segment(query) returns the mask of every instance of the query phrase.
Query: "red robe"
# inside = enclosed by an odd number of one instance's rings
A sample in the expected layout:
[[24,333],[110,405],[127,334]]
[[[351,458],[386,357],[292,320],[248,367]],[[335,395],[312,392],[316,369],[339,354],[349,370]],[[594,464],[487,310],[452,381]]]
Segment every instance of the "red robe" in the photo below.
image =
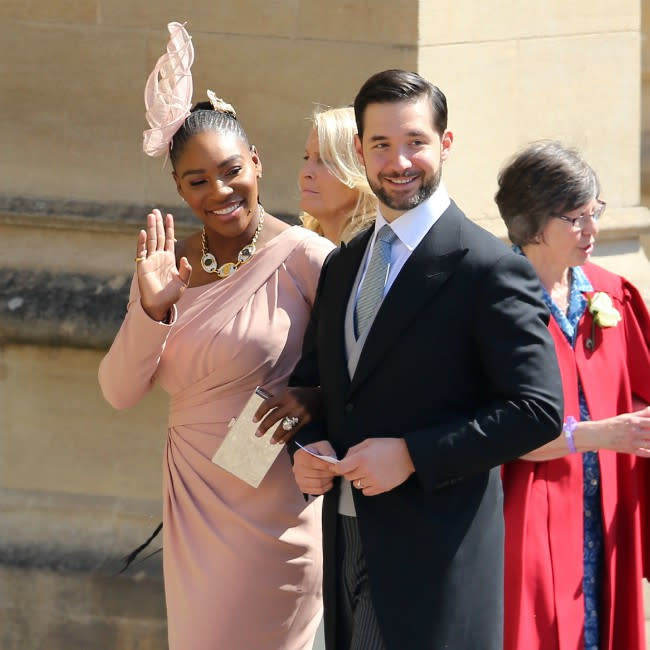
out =
[[[506,526],[505,565],[505,650],[578,650],[583,648],[584,609],[582,584],[583,572],[583,474],[581,454],[573,454],[545,462],[515,461],[503,467],[504,509]],[[565,415],[579,419],[578,376],[581,381],[592,421],[631,411],[633,394],[650,404],[650,317],[640,294],[628,281],[593,264],[586,264],[583,268],[595,291],[606,291],[623,318],[617,326],[608,328],[595,327],[595,348],[589,351],[584,344],[592,334],[592,315],[586,310],[579,323],[575,349],[571,347],[553,317],[548,325],[554,339],[564,387]],[[650,549],[644,538],[650,539],[650,526],[646,512],[650,497],[650,462],[639,457],[599,450],[603,523],[603,590],[600,614],[601,650],[644,650],[645,645],[642,579],[650,570]]]

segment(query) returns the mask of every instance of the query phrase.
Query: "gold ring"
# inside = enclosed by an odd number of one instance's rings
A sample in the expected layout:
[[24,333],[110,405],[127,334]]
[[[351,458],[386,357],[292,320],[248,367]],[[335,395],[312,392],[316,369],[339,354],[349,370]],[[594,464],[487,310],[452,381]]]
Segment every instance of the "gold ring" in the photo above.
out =
[[138,263],[146,259],[146,256],[142,257],[135,257],[134,260],[137,264]]

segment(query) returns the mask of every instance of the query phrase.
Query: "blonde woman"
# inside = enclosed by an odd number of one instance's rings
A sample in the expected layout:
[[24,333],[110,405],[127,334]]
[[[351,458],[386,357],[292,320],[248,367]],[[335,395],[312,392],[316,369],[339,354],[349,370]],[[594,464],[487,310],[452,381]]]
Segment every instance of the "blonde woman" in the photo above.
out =
[[[377,200],[368,183],[364,168],[359,159],[355,147],[357,128],[353,107],[329,108],[315,113],[312,118],[312,126],[305,145],[304,161],[297,178],[301,192],[300,208],[303,212],[301,218],[303,226],[336,244],[347,242],[374,222],[377,206]],[[319,414],[321,406],[320,389],[302,389],[298,392],[291,388],[264,401],[257,411],[255,421],[259,421],[259,434],[263,435],[282,420],[282,424],[274,431],[273,438],[279,442],[288,442],[298,430]],[[283,427],[285,418],[289,420],[287,428]],[[291,421],[295,421],[294,427],[288,427]]]
[[347,241],[374,221],[377,201],[368,184],[364,169],[356,153],[354,140],[357,130],[353,107],[329,109],[315,113],[312,119],[313,126],[306,141],[304,160],[298,179],[301,192],[300,208],[303,212],[301,219],[304,226],[324,236],[335,244]]

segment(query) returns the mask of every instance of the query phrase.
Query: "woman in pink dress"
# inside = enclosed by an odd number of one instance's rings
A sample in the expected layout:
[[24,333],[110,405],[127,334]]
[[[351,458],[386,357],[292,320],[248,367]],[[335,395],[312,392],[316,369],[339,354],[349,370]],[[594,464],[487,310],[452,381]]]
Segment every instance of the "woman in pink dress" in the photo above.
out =
[[[306,502],[293,480],[288,453],[283,450],[257,489],[210,462],[232,418],[237,416],[258,384],[274,394],[282,390],[298,357],[314,298],[321,265],[333,244],[299,227],[290,227],[265,212],[258,201],[258,182],[262,172],[261,162],[230,106],[210,94],[211,103],[200,103],[172,129],[171,140],[145,138],[145,151],[169,154],[178,191],[203,226],[184,241],[175,243],[173,217],[153,210],[137,239],[136,269],[125,319],[98,372],[105,398],[118,409],[135,405],[158,381],[171,397],[163,471],[163,560],[170,650],[299,650],[311,648],[321,613],[320,511],[318,502]],[[192,45],[181,25],[169,24],[179,60]],[[177,79],[186,79],[186,74],[175,60]]]

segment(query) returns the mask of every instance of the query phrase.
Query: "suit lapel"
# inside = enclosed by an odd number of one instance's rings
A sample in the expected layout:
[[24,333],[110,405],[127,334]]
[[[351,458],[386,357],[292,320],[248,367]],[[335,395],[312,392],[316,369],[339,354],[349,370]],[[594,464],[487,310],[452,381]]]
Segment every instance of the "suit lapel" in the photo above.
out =
[[424,306],[428,304],[452,274],[467,251],[460,248],[460,226],[463,215],[453,202],[428,232],[406,262],[384,299],[369,332],[351,384],[351,390],[355,390],[368,376],[381,361],[400,334],[412,321]]
[[329,353],[331,359],[336,359],[337,372],[340,376],[341,386],[347,387],[350,382],[347,366],[347,356],[345,350],[345,316],[350,293],[369,240],[372,236],[373,228],[369,229],[355,238],[348,244],[342,244],[336,265],[332,267],[328,281],[332,289],[324,308],[323,318],[326,325],[327,336],[325,340],[330,342]]

